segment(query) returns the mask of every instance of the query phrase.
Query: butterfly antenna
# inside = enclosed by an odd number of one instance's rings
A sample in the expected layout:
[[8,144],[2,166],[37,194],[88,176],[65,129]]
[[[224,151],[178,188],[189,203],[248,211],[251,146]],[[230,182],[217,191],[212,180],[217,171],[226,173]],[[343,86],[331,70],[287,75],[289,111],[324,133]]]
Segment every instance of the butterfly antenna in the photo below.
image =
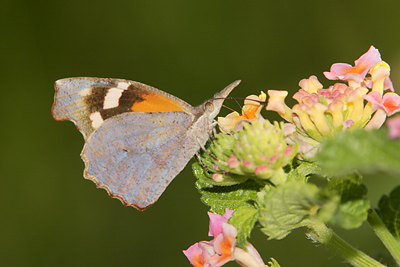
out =
[[235,98],[234,97],[235,101],[240,108],[241,110],[242,108],[242,107],[238,101],[238,100],[239,99]]
[[[212,98],[215,99],[226,99],[224,100],[228,99],[232,99],[235,100],[235,101],[240,108],[241,110],[242,108],[242,107],[238,101],[238,99],[243,100],[246,98],[236,97],[227,97],[225,98]],[[224,107],[230,109],[228,110],[235,111],[233,110],[232,109],[227,107],[228,106],[223,105]]]
[[225,105],[222,105],[223,107],[233,112],[237,112],[235,110]]

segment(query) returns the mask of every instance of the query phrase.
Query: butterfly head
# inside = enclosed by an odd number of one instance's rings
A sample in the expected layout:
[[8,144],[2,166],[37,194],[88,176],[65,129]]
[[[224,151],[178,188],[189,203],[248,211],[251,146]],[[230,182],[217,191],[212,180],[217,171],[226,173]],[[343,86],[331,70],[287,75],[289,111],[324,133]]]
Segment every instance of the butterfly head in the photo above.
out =
[[237,80],[226,87],[221,91],[215,94],[214,97],[208,100],[201,105],[204,109],[203,111],[209,118],[213,119],[217,116],[220,111],[221,108],[224,101],[230,93],[241,81]]

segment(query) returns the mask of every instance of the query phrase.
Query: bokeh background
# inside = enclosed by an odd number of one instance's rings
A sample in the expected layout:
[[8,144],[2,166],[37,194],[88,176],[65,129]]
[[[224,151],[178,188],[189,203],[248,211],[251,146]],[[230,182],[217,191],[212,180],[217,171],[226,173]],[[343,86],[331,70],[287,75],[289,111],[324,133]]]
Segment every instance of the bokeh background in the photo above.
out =
[[[298,81],[315,73],[325,85],[331,84],[321,75],[335,62],[352,63],[372,45],[380,49],[382,56],[392,67],[392,79],[395,87],[400,84],[400,15],[400,4],[396,1],[243,1],[230,0],[196,1],[173,0],[165,1],[116,0],[112,1],[60,0],[55,1],[3,0],[0,7],[1,98],[0,165],[0,266],[190,266],[181,251],[199,240],[207,240],[208,223],[207,208],[200,202],[190,164],[173,182],[155,205],[143,212],[122,205],[82,176],[84,165],[79,156],[84,140],[71,122],[55,122],[51,116],[55,80],[66,77],[87,76],[131,79],[151,85],[175,95],[194,105],[199,104],[236,79],[242,79],[242,83],[232,95],[242,97],[271,89],[298,90]],[[313,244],[305,238],[304,229],[299,229],[282,241],[267,241],[258,229],[254,229],[251,240],[266,261],[272,256],[285,266],[346,266],[342,259],[324,247]],[[364,225],[360,230],[338,232],[347,240],[367,253],[379,259],[388,260],[384,250],[368,225]],[[376,206],[380,194],[388,193],[395,182],[377,177],[366,181],[370,189],[370,201]],[[226,102],[230,107],[238,109],[237,103]]]

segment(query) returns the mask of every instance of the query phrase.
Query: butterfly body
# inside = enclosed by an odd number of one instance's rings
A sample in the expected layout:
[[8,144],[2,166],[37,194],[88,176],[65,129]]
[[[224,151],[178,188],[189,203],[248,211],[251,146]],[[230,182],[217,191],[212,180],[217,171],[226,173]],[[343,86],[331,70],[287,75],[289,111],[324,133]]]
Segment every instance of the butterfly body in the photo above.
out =
[[55,82],[56,93],[53,108],[53,117],[57,120],[72,120],[84,136],[85,144],[81,156],[85,163],[84,177],[96,183],[98,187],[106,189],[110,196],[120,199],[125,205],[133,206],[140,210],[144,210],[156,201],[171,181],[186,165],[193,156],[207,141],[211,132],[215,125],[214,118],[219,112],[225,97],[238,85],[239,81],[233,83],[209,100],[198,106],[194,107],[180,99],[150,86],[137,82],[119,79],[83,78],[62,79]]

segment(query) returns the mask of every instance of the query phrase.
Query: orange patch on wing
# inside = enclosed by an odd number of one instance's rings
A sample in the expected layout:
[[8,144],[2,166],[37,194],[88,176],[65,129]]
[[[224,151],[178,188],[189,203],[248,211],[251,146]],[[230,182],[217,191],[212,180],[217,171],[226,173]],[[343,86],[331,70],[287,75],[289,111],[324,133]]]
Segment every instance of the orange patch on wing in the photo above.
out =
[[143,101],[134,103],[131,109],[134,112],[158,112],[181,111],[185,111],[181,105],[172,100],[160,95],[150,92],[152,93],[145,94],[140,96],[144,99]]

